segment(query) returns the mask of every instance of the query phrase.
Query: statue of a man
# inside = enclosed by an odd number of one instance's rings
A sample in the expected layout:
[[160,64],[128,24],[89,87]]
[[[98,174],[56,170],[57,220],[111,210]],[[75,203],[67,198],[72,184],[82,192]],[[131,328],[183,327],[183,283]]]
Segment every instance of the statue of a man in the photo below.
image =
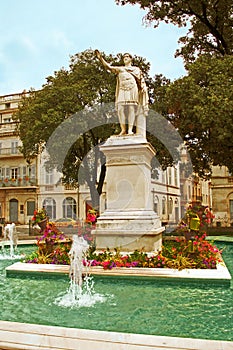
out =
[[[117,83],[116,90],[115,103],[121,129],[120,135],[124,135],[126,134],[133,135],[133,129],[134,123],[136,126],[136,134],[142,134],[145,138],[146,128],[145,118],[148,113],[148,95],[147,88],[142,72],[138,66],[132,66],[132,56],[128,53],[123,54],[124,66],[113,66],[106,62],[103,58],[98,50],[94,50],[96,55],[106,69],[116,74],[117,76]],[[128,131],[127,133],[126,126],[128,123]]]

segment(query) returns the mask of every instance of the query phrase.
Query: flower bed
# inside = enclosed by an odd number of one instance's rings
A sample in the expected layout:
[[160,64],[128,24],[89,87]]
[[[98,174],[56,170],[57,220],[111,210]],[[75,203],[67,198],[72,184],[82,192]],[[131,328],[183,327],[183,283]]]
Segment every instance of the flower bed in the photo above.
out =
[[188,241],[178,237],[177,236],[176,241],[165,241],[162,248],[162,251],[157,254],[152,255],[144,252],[136,251],[130,254],[124,254],[123,256],[117,248],[114,253],[107,250],[98,254],[94,253],[90,253],[89,258],[91,261],[91,266],[101,266],[105,269],[111,269],[115,267],[136,267],[159,268],[171,268],[180,270],[183,269],[216,269],[217,263],[221,261],[221,252],[209,242],[205,240],[206,235],[204,234],[200,237],[196,236],[194,241]]
[[36,251],[25,258],[25,261],[29,263],[46,264],[61,264],[66,265],[70,264],[69,253],[71,246],[72,241],[68,237],[58,230],[56,226],[52,223],[48,223],[44,231],[43,230],[43,235],[38,238],[36,243],[37,247]]
[[[176,241],[164,241],[161,252],[153,254],[148,254],[142,251],[135,251],[132,253],[122,254],[119,249],[115,249],[113,252],[107,249],[101,253],[96,253],[91,234],[91,228],[87,225],[78,230],[77,234],[81,235],[91,243],[87,257],[84,263],[93,266],[100,266],[106,269],[111,269],[115,267],[126,267],[163,268],[171,268],[180,270],[185,269],[216,269],[217,263],[221,261],[221,252],[213,245],[209,241],[205,240],[206,235],[204,234],[201,236],[196,235],[193,241],[186,240],[182,237],[176,237]],[[42,236],[38,238],[37,243],[38,250],[23,260],[28,263],[57,264],[69,265],[70,261],[69,252],[72,244],[72,240],[57,229],[55,225],[50,222],[47,226]]]
[[32,224],[34,225],[38,223],[47,219],[47,214],[45,209],[43,208],[41,209],[36,210],[35,209],[34,214],[31,220],[32,220]]

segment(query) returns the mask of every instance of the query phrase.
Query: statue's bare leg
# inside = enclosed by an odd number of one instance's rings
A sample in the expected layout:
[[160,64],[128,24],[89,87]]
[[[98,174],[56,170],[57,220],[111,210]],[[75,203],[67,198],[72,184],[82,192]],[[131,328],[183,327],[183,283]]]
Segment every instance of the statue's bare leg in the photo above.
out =
[[133,128],[135,120],[135,106],[133,105],[129,105],[128,108],[128,134],[133,134]]
[[119,135],[125,135],[126,133],[126,120],[124,107],[123,105],[119,105],[118,108],[118,115],[121,128],[121,131]]

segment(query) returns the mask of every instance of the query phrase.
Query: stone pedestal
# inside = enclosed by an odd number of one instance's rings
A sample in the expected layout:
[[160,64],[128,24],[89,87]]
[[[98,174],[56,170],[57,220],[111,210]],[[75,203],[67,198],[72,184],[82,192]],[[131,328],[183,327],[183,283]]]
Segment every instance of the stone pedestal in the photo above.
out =
[[128,135],[124,136],[113,136],[109,138],[101,148],[106,157],[106,165],[107,169],[106,180],[106,209],[100,216],[97,221],[96,229],[93,233],[96,238],[96,251],[108,248],[111,249],[118,248],[122,251],[133,251],[136,249],[150,252],[160,250],[161,246],[163,229],[158,216],[153,210],[153,205],[151,189],[151,159],[156,154],[150,143],[143,137],[139,135]]

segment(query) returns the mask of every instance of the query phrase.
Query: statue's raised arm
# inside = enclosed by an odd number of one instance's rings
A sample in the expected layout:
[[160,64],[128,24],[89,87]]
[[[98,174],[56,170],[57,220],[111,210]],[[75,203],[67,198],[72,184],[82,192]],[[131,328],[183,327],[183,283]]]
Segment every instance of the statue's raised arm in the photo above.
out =
[[106,69],[111,70],[109,71],[113,71],[115,67],[112,66],[106,61],[104,59],[99,51],[100,50],[95,50],[95,53],[97,57]]
[[[120,135],[133,135],[133,127],[136,119],[136,133],[145,136],[145,131],[146,127],[145,122],[145,117],[148,112],[148,97],[147,88],[144,80],[143,75],[139,67],[132,66],[132,57],[128,52],[123,55],[124,66],[113,66],[104,60],[98,49],[94,51],[97,57],[106,69],[118,75],[117,76],[116,97],[115,102],[121,128],[121,132]],[[126,130],[126,126],[128,123],[128,133]]]

